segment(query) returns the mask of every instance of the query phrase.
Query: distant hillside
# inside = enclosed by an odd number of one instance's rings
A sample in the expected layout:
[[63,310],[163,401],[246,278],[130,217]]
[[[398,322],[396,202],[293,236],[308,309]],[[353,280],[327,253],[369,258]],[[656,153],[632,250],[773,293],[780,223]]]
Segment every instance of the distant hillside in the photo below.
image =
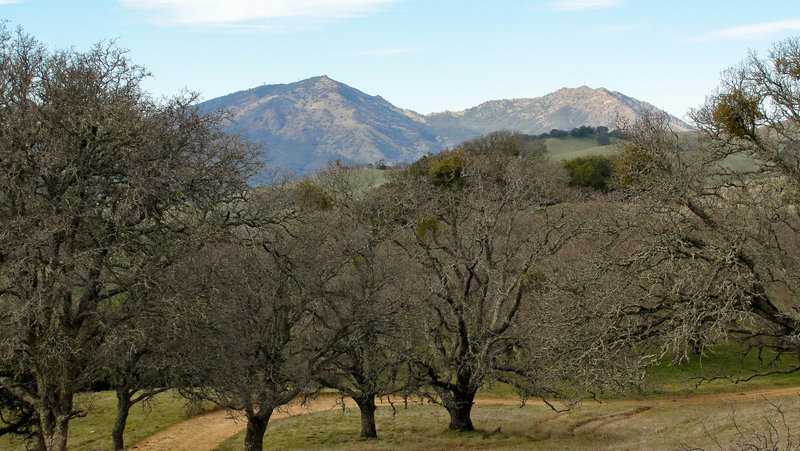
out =
[[[507,129],[528,134],[540,134],[554,129],[569,130],[584,125],[613,127],[618,118],[632,118],[641,113],[657,109],[652,105],[603,88],[592,89],[585,86],[573,89],[564,88],[540,98],[498,100],[490,101],[464,111],[435,113],[426,116],[396,107],[379,96],[372,96],[323,75],[291,84],[266,85],[206,101],[200,107],[207,111],[226,109],[232,114],[233,122],[230,128],[257,142],[264,144],[271,167],[289,170],[299,175],[313,171],[338,158],[348,163],[370,163],[384,160],[389,163],[413,161],[429,152],[436,152],[472,137],[503,129]],[[671,125],[677,130],[687,130],[691,126],[671,116]]]
[[544,142],[546,150],[545,156],[554,161],[568,160],[579,157],[584,157],[594,155],[609,155],[617,150],[617,144],[618,140],[614,139],[610,145],[599,145],[596,139],[592,137],[580,138],[566,137],[564,138],[547,138]]
[[241,132],[252,140],[263,143],[267,151],[270,167],[287,169],[298,174],[309,172],[324,166],[331,160],[339,158],[346,162],[374,162],[382,159],[390,162],[415,160],[428,152],[437,152],[444,147],[421,115],[394,106],[379,96],[371,96],[323,75],[291,84],[262,86],[210,100],[200,105],[207,111],[227,108],[232,114],[234,121],[231,128]]
[[[604,88],[593,89],[586,86],[576,88],[563,88],[542,97],[488,101],[465,111],[436,113],[426,116],[428,124],[437,130],[437,135],[447,143],[457,143],[471,137],[502,129],[507,129],[529,134],[537,134],[548,132],[553,129],[568,130],[585,125],[613,127],[619,118],[632,119],[646,112],[659,111],[655,106]],[[674,116],[669,116],[671,126],[677,131],[690,130],[691,126]]]

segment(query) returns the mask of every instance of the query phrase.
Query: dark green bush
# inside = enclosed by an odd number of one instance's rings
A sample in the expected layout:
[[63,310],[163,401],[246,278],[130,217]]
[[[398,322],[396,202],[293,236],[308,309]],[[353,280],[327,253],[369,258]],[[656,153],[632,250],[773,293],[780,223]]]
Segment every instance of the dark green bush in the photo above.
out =
[[579,186],[586,187],[605,192],[609,191],[609,182],[612,176],[614,166],[610,158],[602,155],[595,155],[597,156],[580,157],[565,161],[563,165],[570,174],[570,186]]

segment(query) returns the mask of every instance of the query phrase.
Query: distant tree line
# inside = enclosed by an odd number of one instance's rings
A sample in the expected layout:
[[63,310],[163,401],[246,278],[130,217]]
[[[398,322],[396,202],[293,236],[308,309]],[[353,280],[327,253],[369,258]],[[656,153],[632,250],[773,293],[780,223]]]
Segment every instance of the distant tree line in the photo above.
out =
[[594,127],[585,125],[573,129],[569,131],[557,129],[553,129],[549,132],[544,133],[537,135],[531,135],[532,138],[539,139],[556,138],[556,139],[569,137],[582,138],[587,138],[592,137],[596,139],[599,146],[605,146],[611,144],[611,137],[622,140],[626,139],[624,132],[620,129],[616,129],[609,131],[609,127],[601,126]]
[[[590,126],[581,126],[568,131],[557,129],[553,129],[549,132],[536,135],[518,134],[519,139],[528,142],[539,142],[548,138],[564,138],[568,137],[583,138],[596,138],[598,146],[606,146],[612,144],[611,138],[622,140],[626,139],[623,130],[617,129],[609,131],[609,127],[601,126],[594,127]],[[394,167],[404,167],[409,163],[389,163],[382,159],[376,162],[367,164],[355,164],[354,167],[384,170],[390,169]]]
[[[156,102],[140,88],[146,74],[112,44],[100,44],[88,52],[52,51],[28,35],[0,30],[0,355],[0,434],[19,434],[43,450],[67,449],[70,420],[86,412],[75,396],[103,384],[119,399],[113,447],[124,450],[124,430],[130,408],[164,390],[245,413],[245,450],[260,450],[273,411],[286,403],[331,389],[353,399],[361,411],[361,437],[377,437],[376,398],[420,396],[444,407],[452,430],[472,431],[472,410],[478,389],[496,382],[506,383],[521,396],[569,406],[583,399],[637,388],[648,365],[666,356],[679,360],[711,343],[730,338],[780,351],[796,350],[800,333],[797,274],[800,267],[797,89],[800,84],[800,40],[783,41],[765,60],[753,56],[727,76],[717,94],[693,114],[702,138],[696,149],[686,149],[661,115],[648,115],[622,127],[626,139],[612,159],[591,157],[559,165],[545,160],[540,140],[509,132],[493,132],[390,172],[387,184],[367,186],[356,168],[336,163],[310,177],[251,188],[246,183],[258,170],[259,148],[221,131],[223,116],[199,114],[191,95]],[[729,156],[749,157],[747,167],[731,168]],[[575,134],[609,132],[588,127]]]

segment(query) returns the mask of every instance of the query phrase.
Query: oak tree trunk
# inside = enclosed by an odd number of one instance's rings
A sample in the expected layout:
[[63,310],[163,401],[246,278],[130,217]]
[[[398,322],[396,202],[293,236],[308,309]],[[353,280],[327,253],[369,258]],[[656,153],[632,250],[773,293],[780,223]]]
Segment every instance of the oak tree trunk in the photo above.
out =
[[129,412],[132,405],[131,400],[132,393],[125,388],[117,388],[117,397],[118,401],[117,408],[117,414],[112,434],[114,450],[124,450],[124,432]]
[[450,420],[449,429],[459,431],[473,431],[474,429],[471,419],[471,411],[476,391],[467,389],[463,391],[457,390],[453,392],[453,396],[454,404],[445,406],[450,416]]
[[46,451],[66,451],[67,447],[68,428],[70,416],[67,414],[58,414],[50,409],[42,409],[39,411],[40,419],[41,436],[43,440]]
[[375,401],[375,394],[369,394],[362,397],[354,398],[360,410],[361,416],[361,432],[360,436],[363,438],[376,438],[377,436],[375,417],[376,406]]
[[263,447],[263,440],[272,411],[272,409],[262,410],[257,413],[250,410],[246,410],[247,425],[245,439],[245,451],[262,451]]

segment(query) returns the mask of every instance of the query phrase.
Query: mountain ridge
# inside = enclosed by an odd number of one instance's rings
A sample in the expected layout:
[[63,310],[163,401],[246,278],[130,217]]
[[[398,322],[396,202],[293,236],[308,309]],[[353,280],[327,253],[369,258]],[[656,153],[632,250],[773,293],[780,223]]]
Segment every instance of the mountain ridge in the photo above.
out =
[[[462,111],[434,113],[427,116],[431,125],[437,128],[451,127],[450,134],[444,137],[448,143],[456,143],[470,137],[501,129],[507,129],[529,134],[540,134],[555,129],[570,130],[584,125],[614,127],[619,120],[632,120],[638,115],[647,112],[661,111],[653,105],[605,88],[591,88],[584,85],[577,88],[563,88],[540,97],[491,100]],[[691,130],[691,126],[674,116],[668,115],[670,126],[679,131]]]
[[380,96],[371,96],[347,85],[335,81],[326,76],[320,76],[285,85],[265,85],[216,98],[202,103],[201,108],[208,111],[224,108],[230,112],[232,120],[231,129],[241,132],[250,139],[265,144],[270,165],[299,173],[305,173],[323,166],[330,160],[340,158],[346,162],[385,161],[412,161],[427,153],[440,150],[443,146],[425,123],[406,111],[394,106]]
[[[583,125],[612,127],[619,118],[632,119],[638,114],[658,110],[655,106],[604,88],[563,88],[542,97],[491,100],[461,111],[447,111],[425,115],[395,106],[379,95],[369,95],[355,88],[322,75],[292,83],[264,85],[236,92],[202,102],[199,107],[205,111],[225,109],[231,114],[230,130],[240,132],[249,139],[264,144],[270,166],[301,174],[313,171],[338,158],[347,163],[369,163],[381,160],[391,163],[413,161],[428,153],[435,153],[469,138],[497,130],[506,129],[529,134],[538,134],[555,129],[569,130]],[[670,115],[670,124],[678,130],[690,129],[689,125]]]

